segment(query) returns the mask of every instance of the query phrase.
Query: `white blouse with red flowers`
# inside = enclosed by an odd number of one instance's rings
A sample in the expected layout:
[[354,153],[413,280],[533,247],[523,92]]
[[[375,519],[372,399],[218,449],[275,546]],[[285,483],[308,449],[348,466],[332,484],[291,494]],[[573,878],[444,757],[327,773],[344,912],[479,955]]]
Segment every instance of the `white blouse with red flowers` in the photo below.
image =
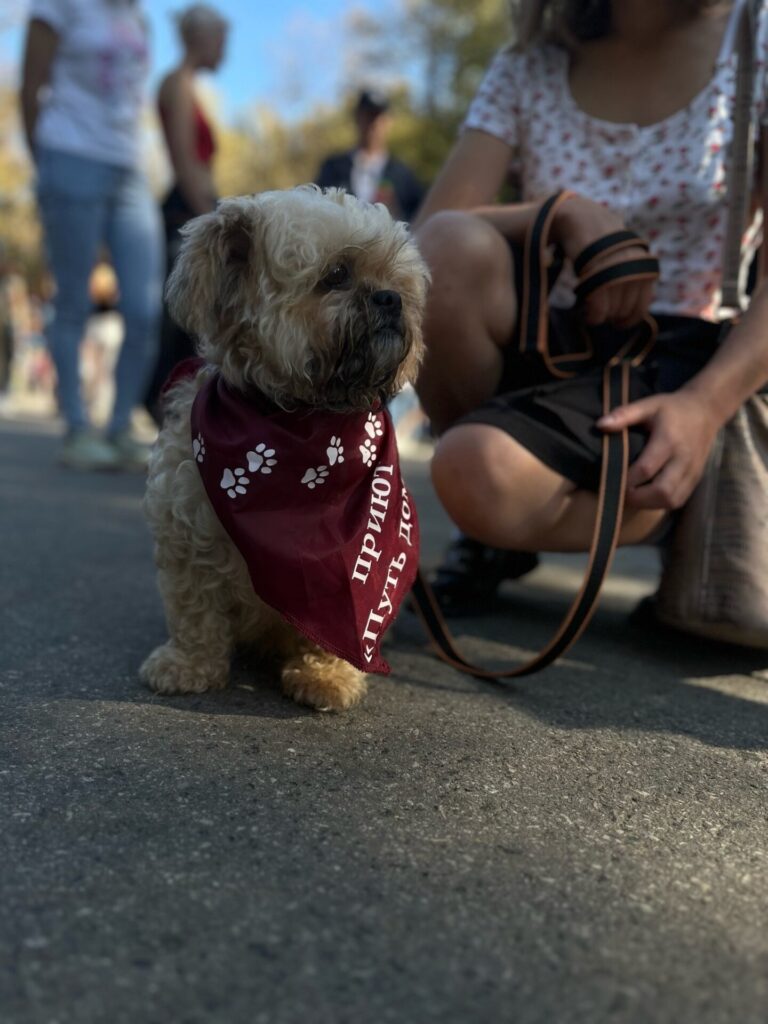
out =
[[[687,106],[664,120],[648,126],[610,122],[587,115],[576,103],[569,88],[569,57],[566,51],[550,44],[533,47],[521,53],[506,49],[496,55],[469,109],[463,127],[487,132],[505,141],[514,151],[512,169],[521,180],[523,199],[532,199],[568,187],[614,210],[633,231],[648,239],[662,267],[653,302],[653,311],[719,320],[722,249],[727,216],[726,189],[726,155],[732,132],[732,110],[736,85],[734,45],[736,14],[741,5],[737,0],[710,81]],[[758,30],[757,77],[754,105],[756,120],[766,118],[765,69],[768,44],[768,3],[761,6]],[[744,236],[742,264],[745,274],[761,239],[762,214],[756,211]],[[552,297],[553,305],[569,306],[574,301],[570,285],[564,274]]]

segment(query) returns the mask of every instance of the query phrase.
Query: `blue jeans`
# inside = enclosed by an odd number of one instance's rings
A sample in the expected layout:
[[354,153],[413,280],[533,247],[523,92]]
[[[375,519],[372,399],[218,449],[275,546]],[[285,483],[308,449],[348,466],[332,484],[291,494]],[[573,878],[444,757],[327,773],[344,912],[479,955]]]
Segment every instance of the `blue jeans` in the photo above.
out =
[[115,401],[109,433],[128,428],[132,410],[140,402],[156,357],[163,282],[163,248],[159,213],[143,177],[134,169],[116,166],[56,150],[41,148],[38,155],[37,193],[50,267],[56,281],[55,314],[46,334],[57,372],[59,409],[71,430],[87,425],[87,415],[80,392],[79,351],[90,306],[88,281],[102,245],[107,245],[119,284],[120,296],[119,309],[125,321],[124,339],[115,371]]

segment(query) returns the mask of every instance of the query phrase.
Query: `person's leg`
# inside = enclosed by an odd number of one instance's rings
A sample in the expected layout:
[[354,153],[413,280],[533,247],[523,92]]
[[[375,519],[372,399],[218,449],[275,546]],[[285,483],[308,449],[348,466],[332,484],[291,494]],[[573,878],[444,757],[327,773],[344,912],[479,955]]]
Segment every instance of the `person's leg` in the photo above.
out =
[[[446,510],[461,531],[485,545],[515,552],[582,551],[589,549],[597,508],[596,494],[578,488],[545,465],[500,428],[469,423],[448,429],[455,421],[490,398],[496,392],[503,368],[503,349],[512,339],[518,308],[509,245],[493,228],[472,215],[448,211],[429,219],[419,233],[418,242],[433,275],[425,321],[427,354],[417,387],[422,404],[441,436],[432,462],[434,487]],[[626,511],[620,543],[639,543],[653,533],[666,513]]]
[[[14,333],[12,324],[9,322],[0,322],[0,395],[4,394],[8,391],[10,384],[13,358],[14,354]],[[0,297],[0,304],[3,302]]]
[[[143,400],[145,406],[159,427],[162,420],[162,404],[160,396],[164,385],[169,375],[176,365],[183,360],[194,356],[196,352],[194,340],[171,317],[167,302],[163,301],[159,339],[159,349]],[[180,248],[181,238],[178,229],[166,224],[165,231],[166,255],[166,271],[165,282],[167,282]]]
[[47,338],[58,377],[57,391],[59,407],[70,431],[82,430],[89,422],[80,391],[79,351],[90,306],[88,283],[105,227],[107,189],[110,169],[107,165],[61,152],[43,150],[40,155],[38,171],[38,198],[49,265],[56,282],[53,319],[47,331]]
[[112,195],[107,226],[107,238],[119,284],[120,294],[119,308],[125,323],[125,333],[115,372],[115,400],[109,431],[112,438],[129,431],[132,410],[141,402],[156,357],[160,316],[163,277],[162,258],[163,252],[159,212],[143,178],[136,172],[121,169]]
[[[418,233],[418,244],[430,267],[432,277],[424,325],[427,354],[415,388],[434,431],[441,433],[461,416],[480,405],[496,392],[503,369],[503,349],[512,336],[518,312],[511,252],[503,237],[485,222],[469,214],[447,210],[429,219]],[[499,586],[504,579],[516,579],[535,569],[538,560],[535,554],[489,546],[459,531],[448,547],[431,583],[444,614],[462,614],[493,602]]]
[[[465,424],[449,429],[438,443],[432,463],[432,478],[437,493],[448,514],[461,530],[485,544],[522,551],[547,551],[576,552],[589,550],[597,513],[597,496],[592,492],[578,488],[541,462],[525,448],[498,427],[481,424]],[[619,544],[640,543],[653,534],[667,513],[662,510],[629,510],[625,512]]]
[[512,337],[517,315],[517,306],[510,249],[503,237],[487,223],[472,215],[447,210],[429,219],[418,233],[418,245],[431,270],[432,278],[424,325],[427,352],[416,387],[423,407],[437,433],[441,433],[461,416],[475,409],[495,393],[502,373],[502,351]]

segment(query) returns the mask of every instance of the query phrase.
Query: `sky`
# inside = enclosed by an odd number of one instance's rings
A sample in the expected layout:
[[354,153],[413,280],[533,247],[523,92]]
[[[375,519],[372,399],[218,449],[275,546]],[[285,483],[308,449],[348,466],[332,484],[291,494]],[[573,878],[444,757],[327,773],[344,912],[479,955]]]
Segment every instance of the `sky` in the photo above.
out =
[[[226,62],[215,76],[210,76],[210,84],[219,100],[221,116],[229,122],[254,103],[268,104],[286,117],[298,116],[318,102],[335,103],[350,85],[345,81],[344,24],[351,11],[363,9],[381,17],[399,9],[399,0],[280,0],[276,2],[257,2],[253,0],[213,0],[214,4],[230,22],[231,29]],[[143,0],[152,28],[152,84],[176,61],[179,53],[171,14],[185,6],[184,0]],[[0,0],[0,8],[15,8],[15,19],[0,13],[0,56],[9,74],[18,62],[22,45],[24,15],[28,4],[12,0]],[[9,20],[16,22],[4,28]]]

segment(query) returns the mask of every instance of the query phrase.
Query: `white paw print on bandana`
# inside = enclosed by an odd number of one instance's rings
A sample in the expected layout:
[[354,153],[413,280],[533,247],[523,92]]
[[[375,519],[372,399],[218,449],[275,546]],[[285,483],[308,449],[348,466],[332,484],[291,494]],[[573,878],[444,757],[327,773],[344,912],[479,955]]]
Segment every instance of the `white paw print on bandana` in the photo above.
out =
[[261,443],[256,446],[254,450],[247,452],[248,470],[253,473],[260,472],[263,474],[271,474],[273,466],[277,464],[277,459],[273,457],[276,454],[274,449],[266,447],[265,443]]
[[329,473],[328,469],[325,465],[314,468],[308,468],[301,479],[301,483],[307,486],[311,490],[324,483]]
[[192,443],[193,458],[199,463],[203,462],[206,450],[205,447],[205,443],[202,434],[198,433],[197,438],[194,439]]
[[233,471],[225,469],[220,482],[220,487],[225,490],[228,496],[233,499],[238,495],[245,494],[247,486],[250,482],[249,478],[245,475],[245,470],[238,468]]
[[370,439],[374,439],[382,436],[383,432],[383,428],[379,419],[375,414],[369,412],[364,428]]
[[373,444],[370,439],[366,439],[364,444],[360,445],[359,448],[363,461],[366,466],[372,464],[377,459],[377,446]]
[[329,464],[332,468],[338,461],[339,464],[344,462],[344,457],[343,455],[344,449],[339,437],[333,436],[330,440],[329,445],[326,450],[326,453]]

